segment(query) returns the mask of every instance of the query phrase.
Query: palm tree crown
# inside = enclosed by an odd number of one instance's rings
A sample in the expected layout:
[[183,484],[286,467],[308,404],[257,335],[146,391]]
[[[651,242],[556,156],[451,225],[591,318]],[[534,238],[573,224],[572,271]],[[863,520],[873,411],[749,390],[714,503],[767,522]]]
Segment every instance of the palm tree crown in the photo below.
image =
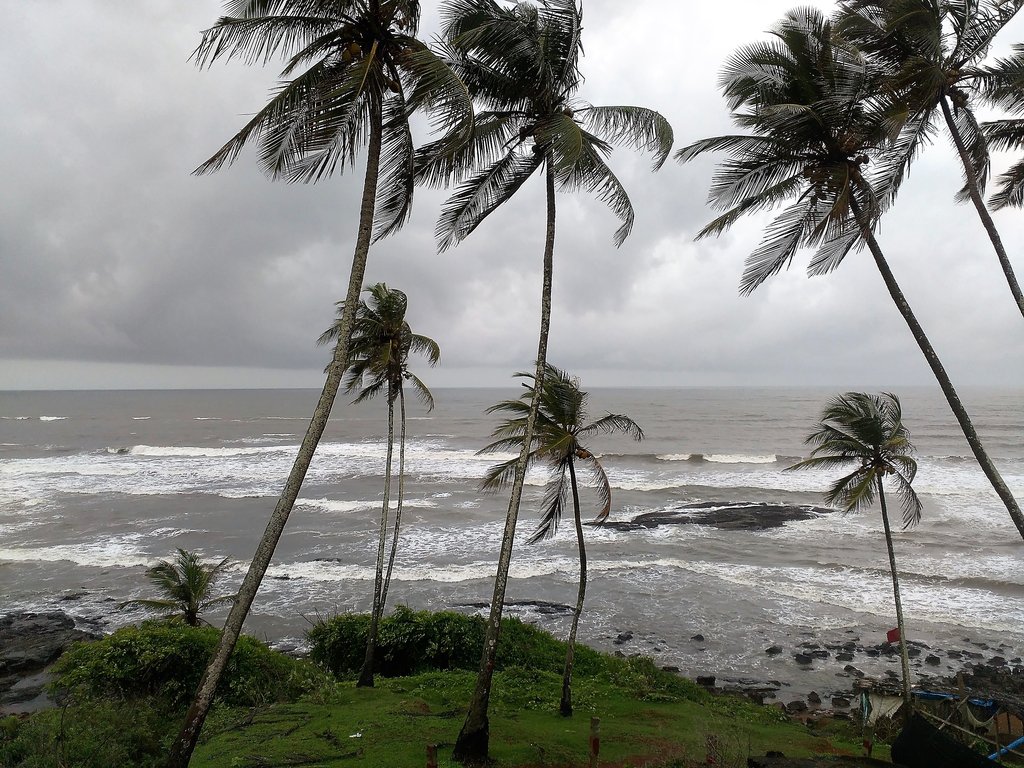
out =
[[989,143],[972,110],[978,89],[990,76],[982,65],[996,36],[1024,5],[1024,0],[842,0],[836,28],[844,39],[859,47],[883,73],[882,87],[877,98],[886,105],[893,134],[899,136],[892,147],[898,159],[891,164],[892,175],[884,184],[890,196],[894,194],[907,168],[932,133],[937,119],[944,122],[961,161],[964,183],[956,198],[960,201],[971,200],[987,233],[1016,304],[1024,316],[1024,296],[999,233],[984,202],[984,191],[990,171]]
[[807,437],[806,442],[814,446],[810,457],[789,469],[838,469],[853,468],[850,472],[836,480],[825,495],[826,502],[847,511],[856,511],[873,504],[882,480],[890,481],[902,503],[904,529],[920,522],[922,505],[912,485],[917,469],[908,428],[903,423],[900,401],[891,392],[878,395],[853,392],[836,397],[825,406],[818,427]]
[[[433,339],[412,332],[406,317],[408,302],[406,294],[381,282],[368,287],[369,300],[360,300],[355,316],[344,383],[345,390],[350,393],[362,387],[354,403],[364,402],[386,390],[389,405],[399,396],[404,380],[409,382],[419,398],[429,409],[433,408],[434,401],[429,389],[408,367],[409,354],[417,353],[425,355],[430,366],[436,365],[440,356],[439,346]],[[318,338],[318,344],[337,342],[344,302],[338,302],[338,320]]]
[[582,8],[573,0],[543,0],[539,3],[500,3],[493,0],[452,0],[443,10],[445,46],[452,66],[480,106],[471,140],[458,148],[438,142],[422,148],[418,176],[429,184],[443,184],[452,178],[465,180],[445,205],[436,229],[442,250],[464,239],[492,212],[513,195],[533,173],[549,162],[559,188],[570,191],[582,188],[595,193],[622,220],[614,241],[620,246],[632,228],[634,213],[627,193],[605,161],[615,141],[654,152],[654,169],[661,167],[674,141],[671,126],[659,113],[645,108],[626,106],[596,107],[577,97],[583,79],[577,64],[581,50]]
[[[590,470],[599,505],[595,522],[602,522],[610,512],[611,491],[608,479],[597,457],[585,447],[584,441],[596,435],[623,431],[637,441],[643,438],[643,429],[627,416],[610,413],[589,423],[587,409],[589,394],[579,388],[579,380],[548,363],[542,381],[538,414],[527,465],[542,463],[549,465],[551,479],[543,503],[542,517],[537,529],[529,541],[533,543],[553,535],[557,529],[570,492],[569,470],[578,460]],[[493,436],[499,438],[481,449],[481,454],[522,449],[527,417],[535,383],[524,383],[524,393],[519,399],[503,401],[489,408],[487,412],[508,414],[509,418],[494,430]],[[496,489],[511,484],[517,459],[511,459],[493,466],[487,472],[481,485],[487,489]],[[519,377],[535,382],[533,374],[517,373]]]
[[440,58],[415,37],[420,17],[420,3],[413,0],[233,0],[226,5],[229,13],[206,31],[192,58],[202,67],[221,59],[241,58],[248,63],[266,63],[278,55],[287,57],[280,84],[269,103],[196,172],[212,172],[234,161],[246,143],[259,143],[261,166],[269,176],[293,182],[314,182],[354,162],[377,120],[382,121],[383,156],[374,223],[375,240],[392,233],[406,221],[411,209],[415,152],[408,118],[415,110],[426,109],[434,115],[435,127],[445,134],[434,144],[450,150],[469,135],[473,107],[464,86]]
[[807,270],[813,275],[832,271],[861,239],[861,225],[873,225],[886,201],[877,194],[863,169],[872,159],[885,165],[883,150],[888,134],[884,115],[866,97],[879,88],[879,73],[854,49],[835,43],[831,21],[814,8],[790,11],[772,31],[773,41],[741,47],[725,65],[720,81],[736,123],[751,133],[702,139],[676,152],[676,158],[685,163],[706,152],[726,150],[731,156],[717,168],[709,193],[710,205],[725,212],[701,230],[697,238],[722,234],[743,216],[793,201],[768,227],[761,245],[748,257],[740,288],[745,295],[790,264],[797,250],[807,245],[818,249]]
[[[994,64],[985,68],[982,83],[984,97],[991,103],[1018,115],[1024,114],[1024,45],[1014,45],[1010,56],[996,60]],[[990,197],[990,205],[997,210],[1006,207],[1024,207],[1024,159],[1020,159],[998,177],[999,189]],[[983,123],[982,128],[991,148],[1000,150],[1024,151],[1024,119],[1017,117]]]
[[121,608],[135,605],[151,609],[170,611],[169,617],[179,618],[190,626],[199,626],[202,621],[200,614],[213,606],[234,600],[234,595],[209,596],[214,585],[229,561],[228,557],[215,564],[204,564],[197,553],[178,548],[177,554],[173,560],[162,560],[147,570],[146,575],[155,586],[166,597],[151,599],[133,599],[120,604]]

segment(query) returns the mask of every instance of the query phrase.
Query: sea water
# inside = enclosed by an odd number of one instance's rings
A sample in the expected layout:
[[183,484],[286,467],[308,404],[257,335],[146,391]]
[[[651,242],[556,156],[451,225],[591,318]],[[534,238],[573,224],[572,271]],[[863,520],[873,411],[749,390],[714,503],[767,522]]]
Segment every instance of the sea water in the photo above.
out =
[[[612,520],[627,521],[646,512],[676,510],[694,503],[718,505],[765,502],[820,509],[808,518],[765,530],[724,529],[700,523],[631,530],[586,527],[590,578],[580,638],[602,649],[649,655],[688,674],[788,682],[794,691],[849,687],[832,665],[795,666],[792,653],[807,641],[879,643],[895,622],[887,555],[877,509],[850,515],[820,510],[829,472],[785,470],[808,453],[803,439],[834,389],[647,389],[594,389],[590,414],[625,413],[644,427],[642,443],[621,435],[596,435],[588,446],[600,459],[612,486]],[[117,628],[146,614],[117,608],[120,601],[152,594],[144,570],[179,547],[232,562],[220,590],[229,591],[240,582],[291,465],[319,392],[303,390],[0,392],[0,611],[58,609]],[[895,503],[895,546],[909,637],[942,649],[987,646],[1008,659],[1024,653],[1024,544],[978,466],[937,388],[908,388],[898,392],[919,455],[916,488],[926,505],[920,525],[901,531]],[[479,490],[480,477],[505,454],[479,455],[497,421],[485,408],[519,392],[513,389],[438,389],[432,413],[410,402],[403,528],[389,602],[419,608],[482,611],[490,597],[508,496]],[[368,611],[372,590],[387,433],[386,404],[381,400],[354,406],[339,401],[247,623],[247,630],[274,642],[300,646],[310,621],[339,611]],[[552,538],[529,546],[548,475],[539,467],[527,479],[507,597],[510,612],[564,634],[576,596],[578,557],[570,518]],[[1024,499],[1024,390],[968,390],[961,394],[992,457],[1018,499]],[[883,673],[890,659],[858,659],[867,673]],[[586,487],[582,493],[584,519],[597,513],[597,501]],[[943,656],[934,673],[954,672],[958,663]],[[764,653],[773,644],[785,650],[775,657]]]

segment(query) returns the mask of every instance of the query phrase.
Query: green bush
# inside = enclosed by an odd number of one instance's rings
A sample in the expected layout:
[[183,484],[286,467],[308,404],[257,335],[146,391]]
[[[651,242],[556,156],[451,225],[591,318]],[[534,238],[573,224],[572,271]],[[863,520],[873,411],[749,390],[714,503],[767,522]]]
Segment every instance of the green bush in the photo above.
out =
[[179,725],[176,719],[172,722],[149,701],[121,702],[91,701],[87,704],[39,712],[24,720],[4,721],[5,726],[0,732],[0,765],[21,768],[62,768],[69,765],[78,768],[108,768],[115,766],[156,767],[164,764],[172,727]]
[[[55,666],[52,687],[56,692],[71,694],[75,699],[156,697],[174,709],[184,707],[191,699],[219,639],[219,631],[210,627],[191,627],[178,623],[151,621],[138,626],[124,627],[97,641],[78,644],[60,658]],[[275,701],[292,700],[322,682],[324,676],[311,664],[271,650],[254,638],[243,635],[236,646],[217,692],[218,698],[230,705],[256,706]]]
[[[479,666],[485,634],[485,621],[482,617],[450,612],[413,611],[405,606],[398,606],[393,614],[380,622],[374,672],[388,678],[431,671],[457,669],[475,671]],[[364,614],[340,614],[317,622],[306,634],[312,646],[311,657],[339,677],[349,677],[359,672],[364,658],[370,616]],[[502,620],[502,629],[496,660],[496,669],[521,668],[562,675],[567,645],[544,630],[513,617]],[[634,688],[676,690],[678,677],[660,671],[648,660],[655,677],[640,672],[632,660],[619,659],[596,651],[588,646],[576,644],[574,671],[583,676],[602,674],[627,678]],[[700,690],[687,680],[681,683],[696,691]]]

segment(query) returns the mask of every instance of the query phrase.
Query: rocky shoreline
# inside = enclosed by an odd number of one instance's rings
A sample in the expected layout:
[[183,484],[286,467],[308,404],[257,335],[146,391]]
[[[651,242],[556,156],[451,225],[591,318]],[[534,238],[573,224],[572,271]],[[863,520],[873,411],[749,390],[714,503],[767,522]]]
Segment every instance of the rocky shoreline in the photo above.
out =
[[45,686],[50,679],[48,669],[73,643],[82,640],[96,639],[102,636],[99,623],[74,619],[63,611],[44,611],[19,613],[0,616],[0,715],[32,712],[53,705],[45,690]]
[[[664,665],[665,670],[688,675],[712,693],[739,695],[761,704],[776,706],[795,716],[847,714],[858,707],[858,690],[865,684],[895,687],[899,680],[899,648],[897,643],[865,643],[851,629],[845,635],[831,638],[790,638],[763,648],[763,656],[776,662],[780,670],[771,678],[738,677],[723,670],[681,670],[678,666]],[[907,641],[914,687],[926,690],[955,690],[959,673],[970,690],[1024,697],[1024,661],[1018,651],[1004,644],[993,645],[966,637],[962,648],[940,649],[919,641]],[[657,640],[626,630],[608,639],[619,656],[649,655],[660,650]],[[810,686],[802,680],[804,673],[817,671],[816,680],[828,682]],[[688,639],[700,649],[710,640],[699,632]]]

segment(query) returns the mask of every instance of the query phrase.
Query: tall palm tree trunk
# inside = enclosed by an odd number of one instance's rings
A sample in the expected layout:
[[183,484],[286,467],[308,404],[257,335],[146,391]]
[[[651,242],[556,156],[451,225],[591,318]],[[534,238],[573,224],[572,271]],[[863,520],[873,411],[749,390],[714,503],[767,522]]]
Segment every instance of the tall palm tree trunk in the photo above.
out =
[[348,357],[350,337],[363,280],[372,235],[382,138],[382,107],[378,104],[372,107],[371,124],[358,230],[349,281],[335,354],[323,389],[289,475],[228,616],[219,642],[201,680],[194,699],[187,712],[182,729],[171,747],[168,760],[168,768],[184,768],[188,765],[223,673],[300,490],[305,476],[329,418]]
[[855,200],[851,200],[851,207],[857,222],[893,301],[904,318],[939,384],[956,419],[981,468],[1005,506],[1020,535],[1024,539],[1024,515],[981,442],[970,418],[936,353],[897,283],[863,214]]
[[913,705],[911,690],[909,660],[904,619],[902,609],[897,569],[891,532],[884,492],[882,478],[880,475],[877,479],[880,505],[892,580],[898,631],[903,683],[904,719],[909,720]]
[[403,387],[399,387],[400,419],[399,456],[398,481],[398,490],[396,504],[396,513],[392,537],[392,544],[382,590],[381,601],[382,610],[386,603],[397,551],[397,546],[401,523],[404,495],[404,463],[407,419],[406,414],[406,407]]
[[383,601],[385,553],[390,507],[390,490],[393,460],[394,436],[394,400],[392,386],[389,381],[387,394],[388,402],[388,429],[383,497],[378,538],[378,544],[371,618],[363,664],[356,685],[358,687],[374,687],[373,669],[379,623],[384,611]]
[[577,480],[573,461],[570,457],[569,466],[570,480],[573,499],[575,525],[579,555],[580,570],[577,600],[567,644],[566,660],[563,674],[562,689],[560,705],[560,715],[567,717],[573,714],[571,686],[575,645],[579,621],[582,611],[585,598],[587,583],[587,558],[581,518]]
[[945,120],[963,165],[970,196],[995,251],[1014,299],[1022,316],[1024,316],[1024,297],[1001,238],[982,197],[976,172],[960,133],[955,123],[945,95],[940,102]]
[[543,384],[551,311],[551,296],[555,231],[555,192],[552,159],[549,150],[545,164],[547,218],[543,270],[540,330],[533,391],[528,414],[521,452],[516,465],[510,500],[507,512],[478,677],[467,715],[453,750],[454,759],[471,765],[486,763],[488,756],[489,734],[489,698],[499,638],[503,605],[511,560],[516,525]]

